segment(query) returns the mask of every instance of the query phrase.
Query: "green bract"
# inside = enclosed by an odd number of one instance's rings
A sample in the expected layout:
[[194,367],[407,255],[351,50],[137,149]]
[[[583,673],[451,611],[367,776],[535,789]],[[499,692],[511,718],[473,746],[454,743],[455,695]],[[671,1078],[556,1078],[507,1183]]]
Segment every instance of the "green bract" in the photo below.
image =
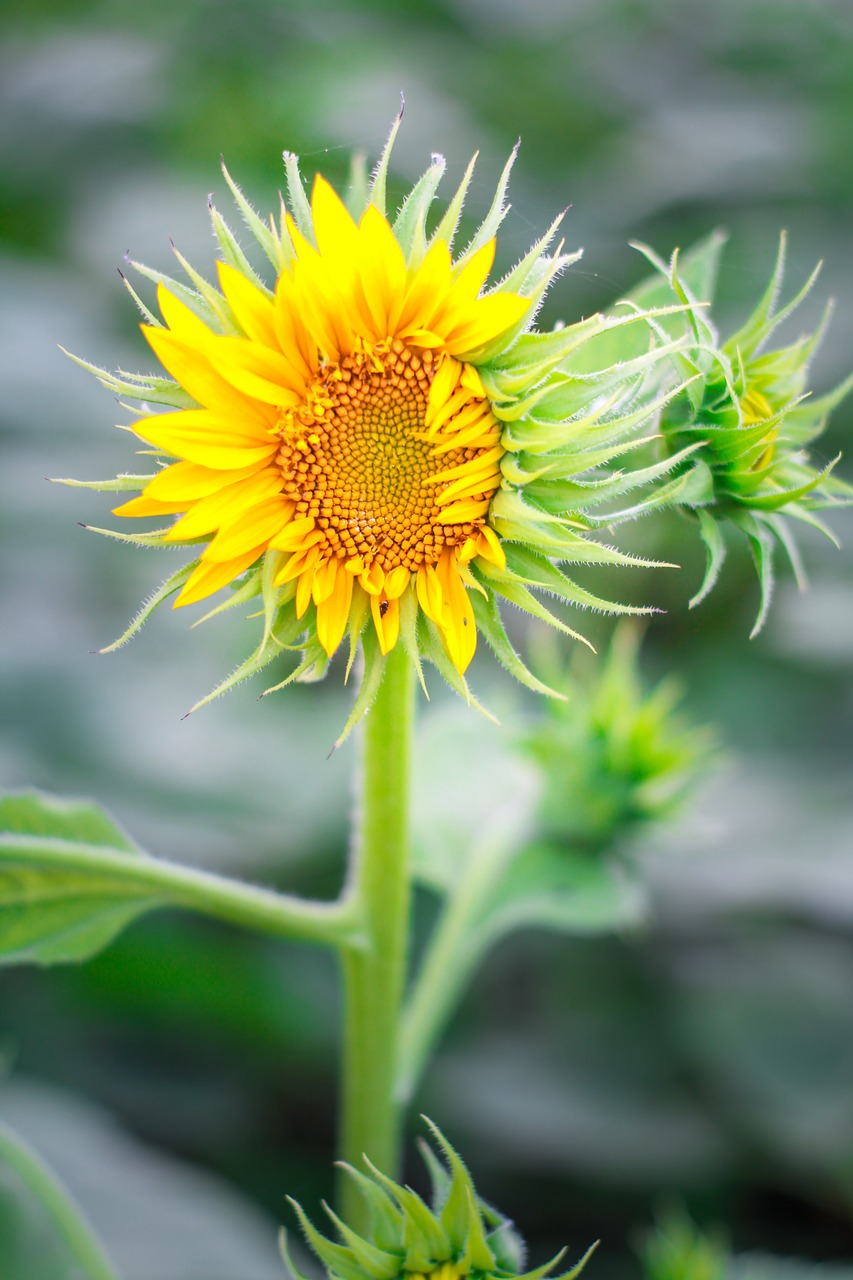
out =
[[[365,1158],[366,1174],[344,1164],[347,1174],[355,1181],[369,1212],[370,1227],[366,1235],[358,1235],[327,1206],[323,1205],[338,1234],[339,1243],[327,1238],[314,1227],[298,1203],[292,1201],[308,1243],[322,1263],[331,1280],[399,1280],[405,1277],[433,1277],[437,1280],[456,1280],[470,1276],[474,1280],[540,1280],[549,1275],[563,1256],[564,1250],[544,1266],[523,1272],[525,1248],[511,1222],[479,1199],[467,1168],[435,1125],[429,1125],[445,1157],[446,1168],[426,1144],[420,1146],[432,1183],[431,1206],[409,1188],[401,1186],[377,1170]],[[579,1275],[592,1252],[591,1248],[574,1268],[553,1280],[570,1280]],[[282,1248],[286,1262],[297,1280],[304,1280],[292,1262],[282,1232]]]
[[[712,292],[713,269],[706,274],[706,292],[695,292],[682,274],[676,253],[667,267],[647,249],[643,251],[669,283],[673,297],[685,303],[693,336],[690,347],[673,355],[677,376],[690,381],[668,402],[661,416],[661,430],[669,455],[680,458],[692,445],[696,450],[679,468],[693,475],[693,496],[678,499],[695,514],[708,553],[705,579],[690,605],[697,605],[714,587],[726,553],[720,523],[728,522],[748,536],[760,579],[761,601],[753,636],[764,624],[773,584],[774,546],[782,546],[800,580],[803,574],[787,517],[814,526],[832,538],[816,512],[851,503],[853,489],[832,474],[837,458],[823,466],[814,466],[807,448],[822,434],[829,413],[853,387],[853,374],[827,395],[812,398],[806,383],[810,362],[827,326],[829,306],[816,330],[781,348],[767,347],[775,331],[800,305],[816,279],[817,269],[794,298],[778,307],[784,270],[786,239],[782,234],[773,275],[762,298],[742,328],[722,342],[705,305]],[[722,242],[719,238],[706,243],[705,254],[715,260]],[[671,337],[672,326],[667,323],[662,336]]]

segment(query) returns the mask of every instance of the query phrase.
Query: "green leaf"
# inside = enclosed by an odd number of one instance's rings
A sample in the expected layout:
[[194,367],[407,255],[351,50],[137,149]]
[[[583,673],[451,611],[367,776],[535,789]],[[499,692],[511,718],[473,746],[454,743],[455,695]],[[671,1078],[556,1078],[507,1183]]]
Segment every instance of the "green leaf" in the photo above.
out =
[[45,964],[83,960],[101,950],[136,916],[164,902],[159,895],[144,887],[130,886],[106,872],[82,871],[75,867],[47,869],[27,862],[27,847],[45,840],[59,843],[70,851],[82,847],[132,859],[140,856],[140,851],[103,811],[86,802],[58,800],[33,792],[0,797],[0,964],[27,961]]
[[104,948],[134,917],[157,907],[173,906],[192,910],[261,932],[337,945],[344,939],[360,938],[360,926],[341,904],[309,901],[149,856],[139,849],[103,811],[88,802],[60,800],[34,792],[0,796],[0,963],[31,962],[46,964],[84,960]]
[[641,923],[645,913],[645,896],[639,884],[624,867],[613,861],[545,843],[537,843],[527,847],[514,859],[482,910],[479,928],[493,939],[521,927],[538,926],[574,934],[592,934],[625,928]]

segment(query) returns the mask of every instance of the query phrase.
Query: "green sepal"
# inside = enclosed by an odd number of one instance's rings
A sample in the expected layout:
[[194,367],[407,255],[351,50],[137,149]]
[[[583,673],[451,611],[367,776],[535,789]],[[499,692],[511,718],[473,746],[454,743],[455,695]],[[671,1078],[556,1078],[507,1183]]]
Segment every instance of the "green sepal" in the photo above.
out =
[[287,1232],[285,1228],[281,1228],[278,1238],[279,1250],[286,1267],[290,1273],[293,1280],[309,1280],[296,1266],[291,1254],[288,1242]]
[[469,243],[454,264],[454,269],[458,273],[472,255],[495,237],[508,210],[506,203],[506,194],[512,168],[517,157],[520,141],[513,149],[503,169],[492,204],[486,216]]
[[298,1202],[291,1197],[287,1198],[296,1213],[303,1232],[311,1248],[332,1274],[343,1280],[365,1280],[365,1272],[353,1255],[349,1248],[335,1243],[320,1233],[313,1225]]
[[[679,273],[685,291],[700,301],[713,302],[722,254],[728,239],[728,233],[718,228],[679,256]],[[636,243],[631,246],[642,253],[655,267],[655,273],[649,276],[631,291],[628,297],[642,308],[649,309],[662,305],[671,295],[668,268],[646,247]]]
[[[442,1150],[451,1174],[450,1186],[441,1211],[440,1222],[454,1250],[460,1253],[467,1249],[471,1225],[472,1214],[478,1214],[473,1183],[466,1167],[456,1152],[438,1128],[424,1116],[425,1121]],[[484,1269],[494,1265],[491,1256],[486,1263]]]
[[119,271],[122,282],[136,305],[146,324],[156,328],[164,328],[163,321],[156,316],[141,298],[123,272]]
[[181,588],[191,575],[198,562],[196,561],[179,569],[167,578],[155,592],[150,595],[140,608],[125,631],[115,641],[99,650],[98,653],[104,655],[115,651],[120,648],[136,634],[147,620],[164,601]]
[[85,524],[81,528],[113,540],[137,546],[167,550],[191,546],[196,546],[205,541],[204,537],[166,542],[164,537],[172,531],[172,525],[147,533],[132,534]]
[[470,1270],[487,1272],[495,1267],[495,1260],[486,1237],[476,1197],[476,1193],[472,1184],[467,1194],[469,1205],[469,1229],[464,1253],[460,1265],[466,1272]]
[[[346,1162],[339,1162],[339,1166],[356,1184],[368,1208],[371,1219],[371,1231],[376,1244],[386,1251],[402,1253],[404,1246],[403,1216],[390,1195],[380,1184]],[[435,1159],[430,1149],[426,1148],[431,1159]],[[420,1153],[427,1159],[423,1149]]]
[[417,1141],[418,1150],[429,1174],[432,1190],[432,1196],[431,1201],[433,1214],[439,1218],[446,1202],[452,1185],[452,1179],[448,1170],[440,1161],[432,1148],[426,1140],[419,1137]]
[[[304,631],[306,625],[304,621],[296,618],[295,611],[287,606],[282,606],[276,624],[269,635],[264,635],[255,651],[237,667],[207,695],[196,702],[186,714],[188,716],[257,674],[294,644]],[[284,684],[295,678],[296,674],[292,672]],[[270,688],[265,693],[274,691]]]
[[[230,315],[223,296],[198,273],[193,270],[185,259],[174,249],[175,254],[181,265],[193,281],[197,288],[191,288],[163,272],[158,271],[132,259],[128,259],[128,265],[139,275],[156,285],[161,285],[181,301],[196,315],[215,330],[226,330],[226,312]],[[154,318],[154,322],[157,327],[162,327],[162,322]],[[230,320],[230,328],[234,331],[233,316]]]
[[434,1265],[451,1259],[452,1246],[440,1222],[419,1195],[407,1187],[402,1186],[380,1171],[365,1157],[365,1164],[371,1176],[392,1196],[399,1206],[402,1216],[406,1271],[431,1271]]
[[[318,641],[308,640],[302,648],[302,658],[294,670],[286,677],[276,684],[264,690],[259,698],[264,698],[285,688],[295,682],[314,683],[323,679],[329,662],[328,656]],[[303,632],[309,632],[311,618],[305,618],[303,625]]]
[[513,544],[507,548],[507,570],[515,581],[546,590],[559,598],[581,606],[609,613],[644,615],[654,611],[653,607],[624,605],[602,598],[573,582],[548,558],[527,547],[517,544]]
[[364,669],[358,693],[344,726],[334,745],[338,749],[374,703],[385,671],[386,658],[382,655],[377,636],[373,627],[366,626],[362,636],[362,650],[364,658]]
[[710,594],[716,583],[724,563],[726,555],[726,545],[719,523],[709,511],[699,506],[695,512],[699,522],[700,535],[706,550],[706,568],[702,582],[698,590],[689,601],[689,608],[695,608]]
[[178,409],[199,408],[198,403],[172,379],[155,375],[136,375],[120,369],[113,373],[86,361],[60,346],[60,350],[79,366],[95,376],[107,390],[118,396],[126,396],[133,400],[157,403]]
[[529,589],[514,577],[504,575],[499,578],[494,576],[489,568],[481,565],[480,572],[489,579],[487,584],[493,592],[512,603],[535,618],[547,623],[571,638],[591,648],[590,642],[580,633],[575,631],[543,605],[532,593]]
[[563,698],[563,694],[541,681],[529,670],[513,647],[506,634],[494,594],[489,591],[485,598],[478,592],[472,592],[471,601],[477,626],[503,667],[516,679],[534,692],[550,697]]
[[432,164],[407,195],[393,224],[394,234],[405,256],[408,268],[413,271],[420,266],[426,254],[427,244],[425,228],[427,215],[446,167],[444,156],[434,155]]
[[763,628],[767,617],[775,583],[774,562],[774,542],[772,533],[762,521],[753,518],[746,513],[742,516],[737,515],[732,518],[744,531],[748,537],[759,581],[760,599],[759,610],[750,633],[750,639],[755,638]]
[[[260,565],[243,573],[242,581],[238,578],[229,585],[231,594],[200,617],[193,621],[191,629],[200,626],[218,615],[249,603],[253,599],[262,594],[261,577],[261,570]],[[269,637],[265,630],[265,638]]]
[[404,113],[404,104],[402,101],[400,109],[393,123],[387,140],[375,169],[370,186],[369,195],[370,202],[382,216],[386,217],[386,192],[388,168],[391,154]]
[[607,324],[602,314],[595,314],[570,326],[547,332],[533,332],[524,334],[510,347],[480,372],[484,386],[491,399],[501,399],[518,394],[540,380],[594,333]]
[[429,695],[426,686],[418,641],[418,627],[419,607],[416,592],[412,590],[407,590],[400,599],[400,638],[413,665],[420,685],[425,697],[429,700]]
[[208,206],[214,233],[226,262],[241,274],[268,297],[272,297],[272,292],[253,268],[230,228],[211,200]]
[[444,213],[430,238],[430,244],[439,241],[443,241],[451,248],[459,225],[464,204],[479,153],[475,153],[468,165],[462,179],[457,188]]
[[373,1280],[394,1280],[399,1274],[400,1265],[399,1256],[384,1250],[360,1236],[355,1231],[348,1227],[329,1205],[323,1202],[324,1210],[362,1270]]
[[251,205],[236,182],[232,178],[222,158],[221,167],[223,176],[247,226],[277,272],[281,271],[284,265],[280,241]]
[[230,306],[222,293],[201,275],[173,245],[173,251],[180,264],[201,295],[215,317],[214,330],[218,326],[223,333],[235,335],[242,332]]
[[348,683],[359,652],[362,634],[367,626],[370,615],[370,604],[365,592],[353,592],[352,601],[347,626],[348,643],[349,649],[344,679],[344,683]]
[[81,488],[104,492],[137,492],[142,490],[149,482],[155,478],[154,474],[146,475],[133,475],[125,473],[114,478],[102,481],[82,481],[66,478],[51,478],[51,482],[74,488]]
[[[564,213],[560,213],[552,222],[546,231],[499,283],[496,291],[518,293],[523,295],[533,271],[543,258],[557,231],[564,217]],[[573,262],[582,256],[579,252],[572,255],[555,255],[562,260],[565,259],[568,266],[569,256]]]
[[290,212],[294,222],[301,235],[312,245],[316,246],[311,210],[300,171],[298,157],[292,152],[284,151],[283,155]]

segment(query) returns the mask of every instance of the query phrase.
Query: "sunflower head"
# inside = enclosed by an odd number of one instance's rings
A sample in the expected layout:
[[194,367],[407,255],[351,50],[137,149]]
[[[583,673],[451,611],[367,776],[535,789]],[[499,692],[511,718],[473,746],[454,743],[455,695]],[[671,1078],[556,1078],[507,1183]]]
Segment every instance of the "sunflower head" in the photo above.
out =
[[691,604],[698,604],[713,587],[726,552],[720,525],[729,524],[744,532],[750,541],[761,583],[761,604],[753,635],[763,626],[772,587],[774,546],[781,546],[801,577],[798,554],[787,520],[794,519],[826,531],[816,512],[853,501],[853,489],[833,474],[838,458],[815,466],[808,449],[823,432],[829,413],[853,387],[853,375],[825,396],[813,397],[808,388],[809,365],[826,328],[831,310],[828,306],[817,329],[786,346],[772,347],[772,336],[808,294],[818,274],[818,267],[795,298],[778,306],[784,271],[786,239],[782,234],[774,270],[765,293],[742,328],[722,342],[703,303],[697,300],[680,275],[676,256],[668,268],[649,255],[668,280],[676,296],[685,303],[692,332],[691,348],[676,354],[677,368],[689,384],[665,406],[660,427],[668,450],[681,454],[692,444],[697,448],[681,466],[693,474],[693,490],[686,505],[694,512],[709,556],[705,580]]
[[[127,639],[158,604],[172,596],[176,607],[197,604],[230,587],[231,597],[211,611],[255,601],[264,626],[257,652],[214,692],[220,693],[285,653],[299,654],[285,680],[317,677],[341,645],[365,657],[357,719],[378,687],[386,654],[402,642],[417,665],[429,658],[461,693],[480,631],[513,674],[540,689],[506,638],[496,604],[500,597],[574,635],[530,590],[538,587],[574,604],[620,610],[574,583],[560,564],[635,562],[589,536],[615,514],[595,515],[595,508],[674,469],[678,457],[636,472],[607,464],[630,453],[657,408],[643,390],[661,352],[645,343],[642,356],[619,359],[618,336],[646,320],[637,310],[614,321],[596,316],[548,334],[532,329],[534,315],[552,279],[573,259],[552,245],[560,218],[505,277],[489,286],[512,159],[506,165],[491,208],[463,251],[452,249],[474,163],[430,232],[427,217],[445,164],[438,155],[393,215],[386,208],[386,175],[396,124],[370,185],[355,178],[345,202],[320,175],[307,195],[295,157],[286,153],[287,192],[279,216],[263,222],[225,171],[248,230],[268,259],[269,271],[256,270],[215,207],[210,210],[221,254],[214,285],[178,256],[189,284],[132,264],[157,286],[158,316],[141,301],[144,337],[169,376],[96,373],[107,387],[144,404],[133,430],[158,462],[153,473],[94,483],[91,487],[139,493],[114,509],[117,517],[157,520],[154,532],[110,535],[148,546],[188,546],[191,562],[168,578],[118,643]],[[597,365],[595,339],[616,338],[616,355]]]
[[[291,1200],[308,1244],[324,1266],[330,1280],[469,1280],[544,1280],[558,1264],[565,1250],[544,1266],[524,1272],[525,1247],[512,1223],[478,1197],[465,1165],[435,1125],[429,1125],[444,1159],[440,1160],[426,1143],[421,1148],[432,1182],[430,1204],[409,1188],[399,1185],[365,1161],[366,1173],[344,1165],[346,1173],[355,1180],[369,1212],[370,1226],[364,1237],[350,1228],[327,1206],[323,1206],[339,1238],[336,1242],[317,1231],[299,1204]],[[286,1238],[282,1232],[282,1249],[286,1263],[296,1280],[304,1280],[290,1258]],[[579,1275],[593,1249],[572,1270],[553,1280],[570,1280]]]

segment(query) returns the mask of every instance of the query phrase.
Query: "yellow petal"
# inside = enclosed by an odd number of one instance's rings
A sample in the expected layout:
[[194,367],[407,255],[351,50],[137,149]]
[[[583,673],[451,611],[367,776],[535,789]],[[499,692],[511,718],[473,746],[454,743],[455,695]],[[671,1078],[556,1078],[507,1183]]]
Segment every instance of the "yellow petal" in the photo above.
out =
[[341,642],[347,623],[352,599],[354,580],[341,563],[333,560],[331,564],[335,570],[332,589],[328,596],[317,606],[317,637],[327,655],[331,657]]
[[476,300],[488,276],[494,262],[496,243],[494,238],[475,253],[455,277],[453,284],[454,303],[463,298],[472,301]]
[[371,596],[371,609],[374,625],[382,654],[386,655],[395,646],[399,633],[399,600]]
[[448,351],[458,356],[473,351],[503,333],[518,321],[530,307],[529,300],[507,293],[497,293],[478,300],[474,305],[473,314],[447,332],[445,338]]
[[232,560],[224,562],[207,562],[202,559],[176,599],[172,607],[177,608],[194,603],[209,596],[232,581],[254,563],[263,551],[263,547],[259,547]]
[[217,270],[222,290],[236,320],[248,338],[272,349],[278,348],[274,323],[274,305],[271,299],[234,267],[221,261],[217,261]]
[[242,512],[236,520],[222,526],[205,551],[203,558],[222,562],[244,554],[249,548],[261,545],[267,550],[271,539],[288,522],[293,510],[293,504],[279,495],[253,506],[250,510]]
[[444,620],[441,630],[449,655],[460,673],[464,674],[474,654],[476,647],[476,628],[472,605],[467,591],[460,577],[455,558],[452,552],[444,551],[436,567],[436,572],[442,587],[444,603]]
[[229,485],[195,503],[187,514],[179,520],[165,536],[165,542],[181,541],[206,535],[217,529],[222,525],[231,523],[242,514],[250,512],[254,506],[280,492],[282,479],[276,471],[266,470],[256,475]]
[[145,488],[144,495],[161,503],[179,503],[185,506],[247,476],[259,469],[256,463],[237,471],[225,471],[204,466],[188,461],[181,461],[174,464],[159,472]]

